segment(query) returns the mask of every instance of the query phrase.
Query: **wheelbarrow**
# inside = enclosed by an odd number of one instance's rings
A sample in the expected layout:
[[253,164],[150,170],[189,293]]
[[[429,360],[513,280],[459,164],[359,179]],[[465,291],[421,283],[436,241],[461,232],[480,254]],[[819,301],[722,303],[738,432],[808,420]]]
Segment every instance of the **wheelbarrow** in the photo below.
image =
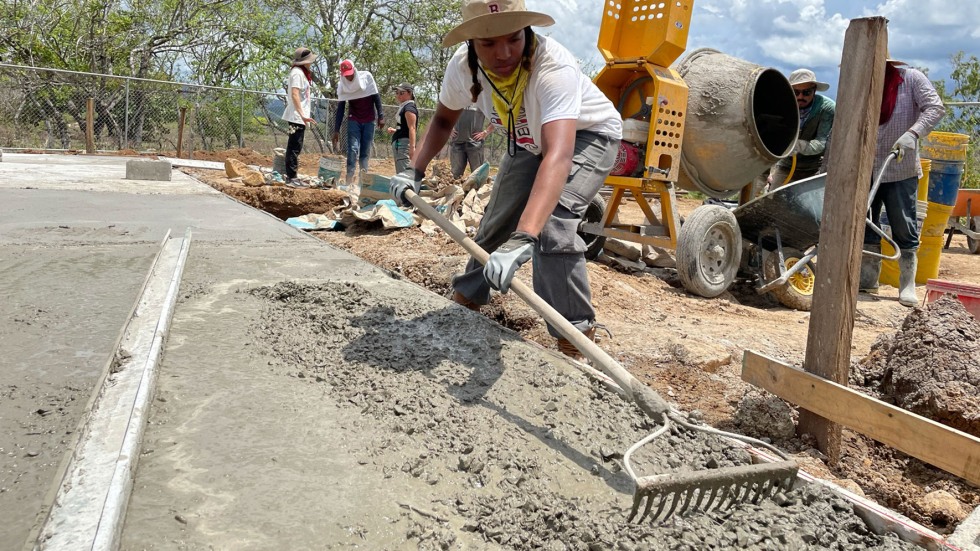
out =
[[[964,234],[967,238],[968,251],[973,254],[980,254],[980,189],[959,189],[954,207],[951,212],[947,227],[948,234],[944,248],[949,248],[953,234],[957,232]],[[967,220],[965,224],[960,221],[963,217]]]
[[[819,174],[778,188],[735,208],[733,212],[743,239],[749,242],[747,260],[743,262],[757,278],[757,291],[761,294],[770,293],[782,304],[793,309],[810,311],[815,283],[816,260],[826,183],[826,174]],[[895,156],[894,152],[886,158],[869,194],[868,209],[878,188],[885,169]],[[897,251],[898,248],[892,238],[875,225],[869,215],[865,223]],[[867,255],[896,261],[900,253],[885,255],[868,251],[861,251]]]

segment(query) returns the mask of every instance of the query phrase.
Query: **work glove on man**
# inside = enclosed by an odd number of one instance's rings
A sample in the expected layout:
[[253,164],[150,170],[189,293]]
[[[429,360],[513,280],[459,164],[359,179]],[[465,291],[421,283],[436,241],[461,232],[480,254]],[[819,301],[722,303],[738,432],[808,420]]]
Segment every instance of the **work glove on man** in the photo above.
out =
[[906,153],[913,153],[914,154],[917,149],[917,142],[918,136],[911,131],[906,131],[895,143],[892,149],[897,152],[896,161],[901,162]]
[[410,206],[410,201],[405,197],[405,193],[408,189],[412,189],[416,193],[420,192],[421,182],[425,173],[414,168],[408,168],[394,176],[390,179],[389,186],[389,191],[397,204],[403,207]]
[[810,143],[806,140],[798,139],[795,144],[792,151],[791,155],[797,155],[801,154],[802,150]]
[[488,283],[494,288],[505,294],[509,290],[513,276],[519,267],[532,258],[533,249],[537,243],[537,238],[523,231],[515,231],[507,241],[491,254],[484,268],[484,275]]

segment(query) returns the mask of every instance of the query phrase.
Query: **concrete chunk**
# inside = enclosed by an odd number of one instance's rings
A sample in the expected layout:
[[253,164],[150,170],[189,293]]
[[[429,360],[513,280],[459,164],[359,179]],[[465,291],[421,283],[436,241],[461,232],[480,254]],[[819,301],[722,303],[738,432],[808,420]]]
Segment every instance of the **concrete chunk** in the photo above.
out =
[[171,181],[171,176],[172,166],[170,161],[164,160],[141,159],[127,160],[126,167],[126,179],[137,180]]

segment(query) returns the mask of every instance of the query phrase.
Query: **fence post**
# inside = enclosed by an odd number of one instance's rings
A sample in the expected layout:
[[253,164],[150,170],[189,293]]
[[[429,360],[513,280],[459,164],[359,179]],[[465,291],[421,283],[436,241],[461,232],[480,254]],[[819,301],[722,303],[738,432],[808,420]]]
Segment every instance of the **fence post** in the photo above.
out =
[[94,123],[94,98],[87,98],[86,129],[86,153],[91,154],[95,154]]
[[185,119],[187,108],[182,105],[179,109],[179,115],[178,130],[176,152],[176,157],[181,159],[182,155],[182,150],[183,134],[185,122]]
[[245,93],[243,89],[240,93],[240,123],[239,146],[240,148],[244,148],[244,121],[245,117],[244,113],[245,105]]
[[130,80],[127,78],[125,81],[125,101],[124,124],[124,138],[123,145],[124,149],[128,149],[129,125],[129,111],[130,93],[129,88],[130,84]]

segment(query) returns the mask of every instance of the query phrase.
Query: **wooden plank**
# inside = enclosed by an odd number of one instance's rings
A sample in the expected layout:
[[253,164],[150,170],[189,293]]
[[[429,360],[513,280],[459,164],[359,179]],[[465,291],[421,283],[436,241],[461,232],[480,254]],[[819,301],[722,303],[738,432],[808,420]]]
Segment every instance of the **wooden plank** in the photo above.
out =
[[[886,18],[872,17],[852,20],[846,32],[838,88],[835,127],[828,154],[828,171],[821,225],[819,262],[804,365],[806,370],[838,383],[847,383],[859,273],[861,244],[863,240],[865,215],[872,174],[885,67],[887,41]],[[841,428],[807,411],[801,411],[798,430],[815,436],[820,448],[834,465],[840,457]]]
[[742,379],[812,412],[962,478],[975,485],[980,485],[980,439],[960,431],[888,404],[812,374],[747,349],[743,358]]

